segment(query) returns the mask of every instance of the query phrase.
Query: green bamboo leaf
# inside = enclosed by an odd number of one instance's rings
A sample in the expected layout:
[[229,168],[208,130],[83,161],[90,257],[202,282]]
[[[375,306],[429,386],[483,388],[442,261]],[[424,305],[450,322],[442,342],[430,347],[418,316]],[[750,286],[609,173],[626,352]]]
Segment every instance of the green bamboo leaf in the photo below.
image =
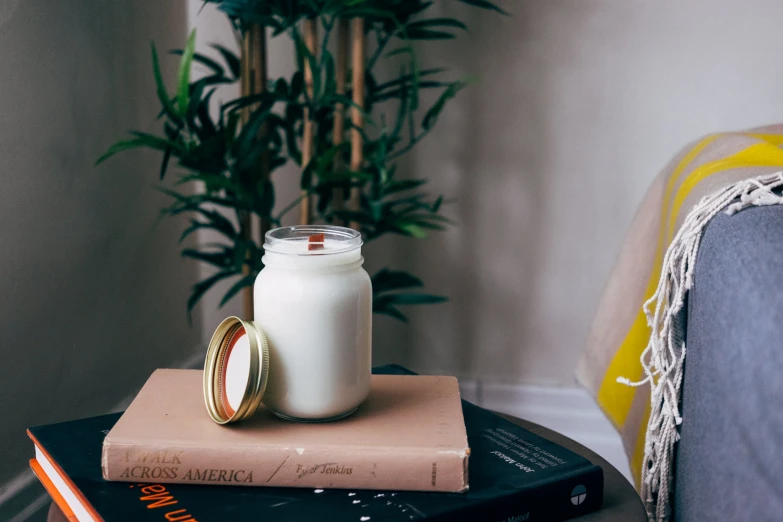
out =
[[363,212],[342,210],[340,211],[335,211],[334,213],[335,217],[341,220],[348,222],[352,221],[361,224],[371,225],[375,223],[372,217]]
[[226,236],[231,241],[235,240],[239,235],[233,223],[219,212],[214,210],[210,210],[200,206],[192,210],[198,213],[205,217],[208,221],[207,223],[210,228]]
[[[317,98],[320,94],[321,88],[321,71],[319,66],[317,57],[309,50],[303,39],[297,32],[295,40],[297,59],[297,63],[300,71],[304,71],[305,60],[310,69],[312,78],[312,85],[313,99]],[[305,96],[310,104],[312,101],[305,90]]]
[[230,210],[253,210],[248,202],[243,199],[235,198],[228,198],[217,196],[210,194],[203,194],[185,195],[161,186],[153,188],[177,200],[173,205],[162,210],[166,213],[173,216],[186,212],[201,212],[200,204],[212,204],[224,207]]
[[456,81],[449,85],[439,97],[430,109],[426,112],[421,124],[423,129],[428,130],[434,126],[447,101],[455,96],[461,90],[470,84],[468,81]]
[[324,56],[323,59],[325,66],[325,70],[324,93],[329,94],[335,93],[336,89],[335,72],[335,63],[333,55],[327,51]]
[[374,300],[373,307],[373,312],[377,314],[383,315],[387,315],[394,318],[406,323],[408,322],[408,318],[398,309],[393,306],[386,304],[376,306]]
[[181,166],[185,167],[189,170],[214,173],[221,173],[228,169],[232,161],[226,149],[225,137],[221,131],[210,136],[206,136],[199,131],[201,136],[200,141],[190,139],[186,150],[178,156]]
[[[405,85],[397,88],[385,91],[381,93],[373,93],[368,95],[368,100],[373,104],[380,103],[389,100],[403,99],[408,96],[409,86]],[[418,89],[436,89],[445,87],[449,85],[449,82],[433,81],[422,81],[417,85]],[[407,111],[400,111],[404,114],[407,114]]]
[[444,199],[443,195],[439,195],[435,202],[433,204],[431,208],[431,212],[436,213],[438,212],[443,203]]
[[192,287],[190,296],[187,302],[187,312],[189,320],[191,319],[191,314],[194,307],[204,294],[215,284],[221,280],[234,275],[238,272],[234,270],[223,270],[213,275],[208,278],[197,283]]
[[476,7],[480,8],[494,11],[500,13],[504,15],[509,15],[509,13],[491,2],[486,0],[457,0],[463,3]]
[[412,46],[409,44],[388,53],[387,56],[392,56],[400,54],[407,54],[409,57],[409,66],[411,70],[409,74],[410,80],[407,84],[409,88],[410,108],[409,115],[412,115],[418,109],[419,103],[419,97],[418,95],[421,71],[417,59],[416,54]]
[[406,25],[406,30],[415,29],[420,29],[436,27],[445,27],[458,28],[467,31],[467,26],[459,20],[448,18],[434,18],[412,22]]
[[164,154],[162,161],[159,174],[159,178],[161,181],[164,179],[168,166],[172,151],[172,148],[166,148]]
[[169,122],[164,122],[164,133],[169,140],[174,141],[178,141],[180,132],[180,129],[174,126]]
[[404,180],[392,181],[383,188],[382,195],[387,196],[400,192],[415,189],[429,182],[427,179],[413,179],[409,180]]
[[410,221],[410,215],[423,209],[428,209],[428,205],[425,199],[429,196],[425,193],[418,193],[411,196],[383,201],[381,205],[387,215],[397,216],[406,220]]
[[273,103],[277,99],[276,92],[264,92],[240,97],[226,103],[221,106],[221,112],[224,113],[228,111],[234,112],[246,107],[260,103],[265,104]]
[[369,205],[371,212],[374,221],[379,222],[383,220],[384,213],[384,209],[382,205],[376,200],[369,198]]
[[219,52],[226,63],[235,80],[240,77],[241,65],[240,59],[234,52],[219,44],[215,43],[210,45]]
[[440,230],[438,231],[446,230],[445,226],[440,224],[422,220],[422,221],[415,221],[416,226],[424,229],[435,230]]
[[241,198],[248,196],[247,192],[239,182],[222,173],[218,174],[209,172],[203,172],[195,171],[183,176],[177,181],[177,185],[180,185],[191,182],[203,182],[207,193],[217,193],[225,190],[226,192]]
[[343,181],[355,180],[372,181],[375,177],[372,172],[354,171],[347,168],[344,168],[339,170],[328,170],[322,175],[319,174],[326,183],[345,182]]
[[215,75],[212,75],[201,78],[199,81],[206,86],[219,85],[231,84],[236,83],[236,80],[228,78],[224,76]]
[[283,166],[287,164],[288,160],[287,158],[281,155],[277,155],[270,158],[269,165],[269,171],[272,172],[278,168]]
[[274,86],[273,90],[276,97],[281,100],[285,100],[288,99],[289,93],[288,84],[285,78],[279,78],[274,82]]
[[407,288],[422,287],[423,283],[421,279],[405,271],[401,271],[391,270],[387,268],[383,268],[372,276],[372,288],[374,294],[379,294],[385,292]]
[[376,298],[380,305],[386,305],[390,304],[395,305],[406,305],[433,304],[442,303],[448,301],[447,297],[427,294],[409,293],[398,293],[396,294],[385,294]]
[[409,18],[419,13],[424,11],[433,5],[434,2],[430,1],[424,2],[418,0],[415,2],[403,2],[404,8],[404,13],[399,13],[398,16],[399,19],[406,19],[405,17]]
[[[178,202],[174,204],[186,205],[190,202],[194,200],[194,196],[188,196],[162,186],[157,186],[155,189],[175,199]],[[195,203],[194,207],[198,205]]]
[[[455,39],[456,35],[444,31],[440,31],[424,29],[408,29],[404,35],[404,39],[411,40],[438,40]],[[400,38],[403,38],[402,34]]]
[[292,101],[297,100],[301,95],[303,91],[304,87],[304,77],[302,71],[296,71],[293,76],[290,84],[289,95],[289,99]]
[[357,2],[357,7],[348,7],[339,14],[347,18],[356,17],[368,18],[387,19],[393,20],[397,17],[394,12],[390,10],[385,10],[369,7],[365,7]]
[[171,149],[177,149],[179,145],[174,142],[152,135],[134,132],[135,138],[117,142],[110,147],[107,152],[100,156],[96,162],[96,166],[100,164],[117,153],[130,149],[144,147],[164,151]]
[[139,139],[145,140],[151,148],[155,148],[163,151],[165,147],[170,147],[181,153],[183,149],[183,145],[179,142],[160,137],[156,135],[144,132],[132,130],[128,133]]
[[198,230],[203,229],[213,229],[214,227],[209,223],[203,222],[196,220],[191,220],[191,224],[182,232],[179,239],[179,243],[181,243],[190,235]]
[[333,105],[337,103],[341,103],[347,108],[351,108],[356,109],[361,112],[365,124],[371,126],[377,126],[371,115],[368,111],[368,107],[363,107],[357,104],[350,98],[344,95],[333,94],[325,94],[321,100],[323,105]]
[[243,170],[253,164],[263,151],[266,145],[260,142],[258,134],[261,127],[267,119],[274,104],[267,102],[256,108],[250,116],[247,122],[242,128],[234,149],[237,162],[237,168]]
[[313,183],[313,176],[317,168],[318,161],[316,157],[313,157],[304,167],[300,179],[300,188],[303,190],[308,190],[312,187]]
[[241,278],[233,285],[229,289],[226,293],[221,300],[219,304],[219,308],[221,308],[232,298],[240,291],[245,288],[254,284],[256,277],[255,275],[249,275]]
[[257,210],[259,215],[263,217],[266,217],[270,216],[275,202],[275,192],[274,185],[270,180],[266,179],[259,183],[258,184],[258,195],[259,205]]
[[95,164],[96,166],[99,165],[109,158],[120,152],[134,148],[146,147],[147,145],[144,140],[136,139],[126,140],[120,141],[114,144],[103,154],[99,157]]
[[255,244],[252,240],[248,241],[243,238],[239,238],[235,243],[232,252],[232,264],[238,271],[242,270],[247,261],[253,257],[253,253],[255,249]]
[[167,115],[171,120],[178,124],[182,121],[177,112],[168,94],[162,76],[158,56],[154,43],[152,43],[151,48],[153,67],[153,73],[156,85],[156,92],[163,109],[163,113]]
[[408,45],[389,51],[385,54],[385,57],[391,57],[396,56],[402,54],[407,54],[409,55],[413,53],[412,48]]
[[239,112],[230,112],[226,118],[224,134],[226,141],[226,148],[229,150],[234,150],[237,136],[237,129],[239,128],[240,116]]
[[[193,59],[194,61],[203,65],[209,69],[214,72],[214,76],[225,77],[225,69],[218,63],[214,60],[202,54],[198,53],[193,53]],[[170,51],[170,54],[182,56],[184,52],[182,49],[177,49]]]
[[425,239],[428,235],[427,231],[422,227],[419,224],[405,221],[398,221],[394,223],[395,227],[405,235],[409,235],[418,239]]
[[198,129],[198,125],[196,125],[196,115],[204,93],[204,91],[209,83],[210,78],[202,78],[188,85],[188,111],[185,116],[185,120],[187,123],[187,127],[191,129]]
[[342,143],[331,147],[321,154],[319,155],[316,168],[316,173],[320,179],[327,180],[335,178],[334,165],[336,157],[342,154],[350,149],[350,142],[344,142]]
[[334,186],[329,184],[322,184],[317,187],[316,192],[317,197],[316,202],[316,210],[319,215],[322,215],[327,212],[334,198]]
[[222,251],[213,252],[203,251],[195,249],[183,249],[181,252],[181,256],[201,261],[222,268],[232,266],[233,262],[232,256],[233,250],[228,247],[224,247]]
[[214,229],[224,234],[228,238],[232,240],[239,236],[239,233],[236,229],[233,223],[219,212],[212,210],[208,210],[203,208],[199,208],[199,212],[203,215],[208,218]]
[[289,105],[286,109],[284,124],[286,148],[287,148],[288,154],[296,163],[301,163],[301,152],[298,145],[298,141],[299,133],[297,132],[296,123],[298,120],[299,113],[298,108]]
[[189,37],[182,56],[178,76],[178,96],[177,94],[179,114],[183,118],[187,117],[190,100],[190,79],[192,63],[195,51],[196,37],[196,31],[194,28]]
[[[392,130],[388,135],[388,144],[384,145],[384,156],[386,155],[386,151],[394,149],[397,143],[401,142],[401,135],[406,118],[409,113],[409,107],[411,100],[411,96],[412,92],[406,87],[399,87],[399,100],[396,118],[396,122]],[[381,184],[386,184],[391,178],[394,172],[389,172],[385,169],[380,169],[384,175],[380,178]],[[373,97],[377,101],[379,101],[377,97]]]
[[217,128],[211,117],[209,109],[212,97],[216,91],[213,87],[200,102],[198,102],[196,114],[200,125],[199,134],[199,138],[202,140],[212,136],[217,133]]
[[[409,84],[412,81],[417,78],[422,78],[448,71],[448,68],[432,68],[419,71],[414,75],[413,73],[406,73],[394,79],[377,85],[373,92],[379,93],[387,89]],[[441,82],[437,82],[443,85],[448,85]]]
[[428,211],[427,213],[413,212],[415,213],[409,213],[405,215],[405,218],[411,220],[417,220],[433,222],[432,221],[450,225],[453,224],[453,220],[445,216]]
[[222,234],[231,241],[235,241],[239,234],[235,229],[233,223],[217,211],[211,210],[202,207],[192,208],[192,211],[200,214],[207,218],[207,221],[201,221],[194,219],[190,220],[190,226],[184,230],[179,239],[180,243],[189,235],[199,229],[210,229]]
[[194,82],[193,82],[188,85],[188,91],[187,114],[183,116],[187,123],[187,127],[191,129],[197,128],[196,122],[195,120],[199,104],[203,94],[209,78],[202,78]]

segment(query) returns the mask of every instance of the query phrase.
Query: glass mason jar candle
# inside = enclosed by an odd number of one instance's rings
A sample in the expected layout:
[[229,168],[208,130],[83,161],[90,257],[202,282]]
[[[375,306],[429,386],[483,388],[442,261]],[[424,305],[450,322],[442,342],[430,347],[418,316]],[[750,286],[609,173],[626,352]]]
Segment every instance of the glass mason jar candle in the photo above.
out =
[[266,407],[282,418],[303,421],[328,421],[350,415],[369,394],[371,369],[372,290],[369,276],[362,267],[361,236],[357,231],[343,227],[314,225],[278,228],[267,232],[264,247],[263,268],[254,284],[254,323],[263,333],[268,344],[269,362],[268,377],[262,400]]

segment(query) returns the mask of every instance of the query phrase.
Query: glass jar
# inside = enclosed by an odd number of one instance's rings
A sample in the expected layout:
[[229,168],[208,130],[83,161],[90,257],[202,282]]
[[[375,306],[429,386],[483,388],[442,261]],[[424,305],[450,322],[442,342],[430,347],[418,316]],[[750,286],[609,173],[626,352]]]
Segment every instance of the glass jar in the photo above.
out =
[[371,369],[372,292],[370,278],[362,267],[361,236],[356,230],[333,226],[292,226],[267,231],[264,247],[263,268],[254,284],[254,322],[263,332],[268,343],[269,357],[268,379],[262,400],[266,407],[282,418],[301,421],[328,421],[350,415],[369,394]]

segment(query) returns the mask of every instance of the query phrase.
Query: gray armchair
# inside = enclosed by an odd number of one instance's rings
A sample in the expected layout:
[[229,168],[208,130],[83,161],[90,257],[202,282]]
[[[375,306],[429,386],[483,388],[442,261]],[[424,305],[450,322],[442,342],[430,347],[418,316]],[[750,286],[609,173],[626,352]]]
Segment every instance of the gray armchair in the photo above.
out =
[[783,521],[783,205],[745,209],[732,217],[720,214],[713,219],[704,232],[695,270],[694,285],[689,295],[686,335],[687,351],[682,403],[683,421],[676,457],[674,509],[676,522],[713,521]]

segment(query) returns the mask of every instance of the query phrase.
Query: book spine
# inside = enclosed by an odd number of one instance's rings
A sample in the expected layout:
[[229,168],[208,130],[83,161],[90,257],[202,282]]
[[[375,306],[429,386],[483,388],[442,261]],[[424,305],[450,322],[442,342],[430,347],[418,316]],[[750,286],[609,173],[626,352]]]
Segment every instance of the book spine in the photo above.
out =
[[512,494],[488,499],[463,509],[425,518],[429,522],[451,522],[455,520],[481,520],[485,522],[558,522],[587,514],[600,509],[603,499],[603,470],[596,465],[564,476],[558,476],[556,480],[535,485]]
[[468,481],[467,468],[469,448],[459,451],[414,450],[403,452],[390,448],[356,448],[348,452],[344,447],[337,451],[329,447],[311,448],[280,448],[258,447],[228,448],[200,448],[178,447],[169,444],[149,445],[118,443],[105,440],[102,453],[102,476],[107,481],[254,486],[397,490],[440,492],[462,492],[467,489]]

